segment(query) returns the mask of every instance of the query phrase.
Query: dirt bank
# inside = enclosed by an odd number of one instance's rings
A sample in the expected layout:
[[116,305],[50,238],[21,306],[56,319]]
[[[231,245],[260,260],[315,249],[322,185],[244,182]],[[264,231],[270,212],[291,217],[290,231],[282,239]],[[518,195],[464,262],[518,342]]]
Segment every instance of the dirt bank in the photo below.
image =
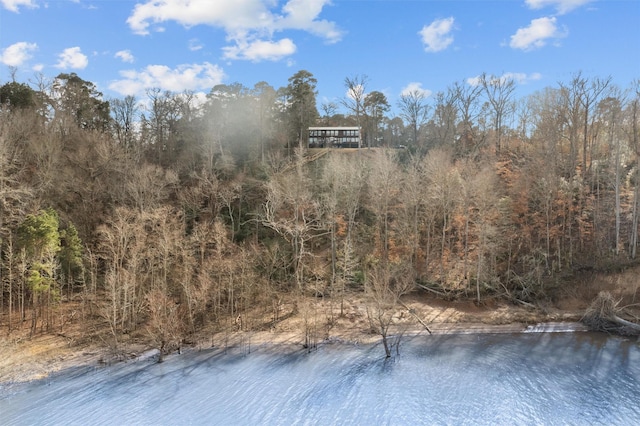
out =
[[[69,327],[62,333],[38,334],[30,338],[26,326],[0,337],[0,383],[28,381],[45,377],[53,372],[74,366],[107,364],[135,358],[152,348],[142,335],[124,340],[117,351],[98,339],[82,339],[83,331]],[[524,330],[530,324],[549,321],[576,321],[580,319],[581,312],[550,312],[504,304],[493,304],[477,307],[472,302],[443,302],[435,300],[428,301],[414,295],[404,299],[405,306],[395,311],[391,332],[401,332],[409,334],[427,333],[416,317],[420,318],[435,333],[486,332],[516,332]],[[312,325],[312,339],[316,342],[327,340],[366,343],[378,341],[380,337],[371,331],[365,305],[362,300],[351,300],[346,302],[343,316],[336,315],[329,319],[326,301],[310,301],[309,307],[316,313]],[[200,333],[192,344],[198,347],[216,347],[238,344],[250,340],[253,344],[268,343],[286,343],[302,345],[304,341],[304,315],[294,315],[265,330],[253,331],[238,331],[232,327],[226,332]]]
[[[579,322],[591,300],[602,290],[610,291],[618,298],[634,303],[638,285],[638,269],[611,275],[594,275],[569,286],[567,291],[561,290],[556,300],[538,304],[534,307],[488,299],[479,305],[471,301],[444,301],[422,292],[416,292],[404,297],[401,304],[394,312],[390,334],[399,333],[411,334],[428,333],[425,324],[433,334],[457,333],[547,331],[558,323],[566,324]],[[147,334],[141,329],[137,335],[123,336],[117,350],[110,346],[108,336],[88,332],[88,326],[79,323],[67,325],[63,333],[39,334],[30,338],[27,325],[8,334],[4,326],[0,324],[0,383],[27,381],[45,377],[53,372],[74,366],[107,364],[136,358],[153,349]],[[341,312],[335,301],[313,298],[306,300],[303,306],[282,305],[283,319],[266,327],[243,326],[242,331],[236,322],[231,322],[223,332],[206,330],[191,339],[190,345],[197,348],[221,347],[249,342],[253,345],[266,343],[302,345],[305,341],[305,329],[313,342],[334,341],[368,343],[380,341],[380,336],[372,331],[365,301],[359,293],[346,299]],[[552,323],[547,328],[535,326],[540,323]],[[254,325],[259,325],[260,321],[254,318]],[[265,316],[263,324],[270,323]]]

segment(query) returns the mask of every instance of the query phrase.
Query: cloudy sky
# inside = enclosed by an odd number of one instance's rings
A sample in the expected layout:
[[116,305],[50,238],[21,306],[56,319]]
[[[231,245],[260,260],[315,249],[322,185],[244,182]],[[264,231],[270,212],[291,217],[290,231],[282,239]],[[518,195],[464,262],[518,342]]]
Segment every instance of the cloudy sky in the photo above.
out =
[[9,81],[11,67],[17,68],[16,79],[21,82],[35,81],[38,73],[51,78],[62,72],[73,72],[97,85],[107,99],[132,94],[142,98],[149,87],[175,91],[207,92],[216,84],[240,83],[249,87],[263,80],[276,88],[286,86],[288,78],[303,68],[318,78],[318,102],[333,101],[345,96],[344,77],[368,75],[367,91],[381,90],[393,105],[404,90],[443,91],[454,82],[471,81],[482,73],[515,78],[521,96],[568,80],[578,72],[590,77],[613,77],[614,82],[624,88],[640,76],[640,0],[207,0],[0,0],[0,84]]

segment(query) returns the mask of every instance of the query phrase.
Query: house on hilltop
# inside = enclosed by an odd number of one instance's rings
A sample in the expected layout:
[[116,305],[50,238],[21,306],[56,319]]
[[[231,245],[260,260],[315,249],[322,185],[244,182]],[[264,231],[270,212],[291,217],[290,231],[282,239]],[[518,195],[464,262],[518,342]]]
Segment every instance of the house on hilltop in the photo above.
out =
[[360,127],[309,127],[309,148],[361,148],[362,144],[362,131]]

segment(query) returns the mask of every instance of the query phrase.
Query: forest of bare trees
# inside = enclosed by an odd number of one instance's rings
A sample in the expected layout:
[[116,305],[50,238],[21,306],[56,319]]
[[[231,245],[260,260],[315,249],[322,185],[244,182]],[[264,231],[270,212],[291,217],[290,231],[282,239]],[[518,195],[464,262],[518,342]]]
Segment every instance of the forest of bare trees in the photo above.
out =
[[[383,93],[369,90],[367,76],[346,77],[345,87],[353,96],[316,109],[316,80],[309,71],[298,71],[284,88],[275,89],[263,81],[250,88],[238,83],[213,87],[204,100],[194,94],[148,90],[145,98],[104,99],[93,84],[74,74],[62,74],[49,81],[42,77],[36,85],[12,81],[0,86],[0,325],[6,330],[28,327],[32,334],[62,330],[71,321],[91,323],[117,345],[123,335],[144,327],[163,351],[175,348],[203,327],[221,327],[231,322],[240,329],[262,328],[286,315],[306,315],[305,297],[325,297],[341,307],[346,297],[357,292],[368,299],[371,325],[385,337],[390,308],[408,291],[424,291],[446,298],[470,298],[480,303],[488,297],[532,304],[549,299],[576,274],[587,270],[610,271],[637,263],[640,180],[640,79],[623,88],[615,86],[611,79],[574,74],[570,80],[518,100],[514,81],[484,74],[475,85],[462,81],[428,99],[417,92],[401,96],[395,117]],[[305,148],[306,128],[316,125],[360,125],[367,149],[312,152]],[[282,312],[283,299],[295,301],[293,312]]]

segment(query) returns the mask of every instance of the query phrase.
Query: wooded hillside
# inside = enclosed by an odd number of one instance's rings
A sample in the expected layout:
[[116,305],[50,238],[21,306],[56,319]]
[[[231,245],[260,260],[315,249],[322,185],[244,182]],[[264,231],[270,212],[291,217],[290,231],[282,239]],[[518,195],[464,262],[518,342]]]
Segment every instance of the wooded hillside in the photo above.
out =
[[[484,75],[477,86],[459,82],[428,100],[418,93],[402,96],[398,117],[385,116],[390,110],[383,93],[374,91],[344,100],[345,114],[337,114],[338,105],[323,105],[324,117],[316,110],[315,78],[302,70],[289,79],[289,86],[276,90],[263,81],[250,88],[237,84],[214,87],[204,100],[191,93],[147,92],[147,97],[104,100],[93,84],[73,74],[62,74],[36,88],[13,81],[0,86],[0,321],[4,330],[29,327],[32,333],[62,330],[69,321],[95,323],[117,343],[122,335],[145,326],[165,350],[203,327],[229,323],[232,318],[239,328],[269,327],[255,311],[278,321],[283,300],[306,296],[331,298],[338,306],[349,291],[370,295],[384,326],[383,309],[409,290],[426,291],[448,298],[500,298],[534,304],[547,299],[578,270],[614,270],[636,262],[638,242],[640,141],[640,81],[625,89],[616,87],[607,79],[586,77],[579,73],[570,80],[523,99],[514,99],[514,82]],[[315,125],[361,125],[368,149],[319,151],[305,149],[306,128]],[[348,89],[364,87],[358,78],[345,80]],[[291,314],[305,315],[302,302]],[[73,314],[63,306],[74,305]]]

